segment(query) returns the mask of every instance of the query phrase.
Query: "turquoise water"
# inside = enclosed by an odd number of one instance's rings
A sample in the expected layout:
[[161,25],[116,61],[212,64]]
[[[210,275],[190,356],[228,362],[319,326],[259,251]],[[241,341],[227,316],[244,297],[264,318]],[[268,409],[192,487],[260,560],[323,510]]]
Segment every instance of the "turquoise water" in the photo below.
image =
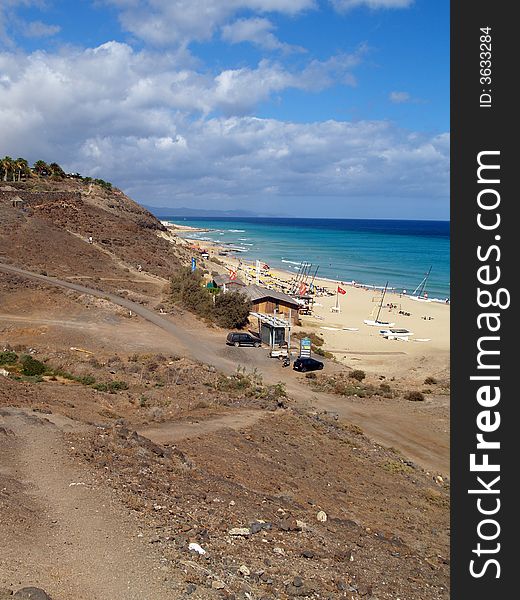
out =
[[189,226],[209,229],[209,231],[184,233],[184,237],[201,241],[210,240],[234,249],[246,261],[262,260],[273,267],[296,272],[302,262],[312,263],[311,274],[318,267],[318,277],[383,287],[388,280],[389,287],[401,291],[413,292],[432,266],[431,272],[426,285],[426,291],[430,298],[444,299],[450,297],[450,235],[449,222],[431,221],[328,219],[231,218],[198,218],[194,219],[172,215],[164,220]]

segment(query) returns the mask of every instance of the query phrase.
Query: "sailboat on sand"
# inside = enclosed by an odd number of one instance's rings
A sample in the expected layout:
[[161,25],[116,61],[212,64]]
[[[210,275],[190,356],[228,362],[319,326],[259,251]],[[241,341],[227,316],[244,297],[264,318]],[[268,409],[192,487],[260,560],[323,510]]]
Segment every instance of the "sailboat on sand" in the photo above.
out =
[[370,326],[385,327],[391,327],[395,326],[395,323],[391,323],[387,321],[383,321],[379,320],[379,318],[382,308],[384,299],[387,289],[388,285],[388,281],[387,281],[384,288],[379,305],[377,313],[375,320],[369,319],[364,320],[365,324]]
[[431,265],[424,278],[416,288],[412,294],[407,297],[419,301],[428,302],[432,301],[428,298],[428,294],[426,291],[426,285],[432,270],[432,266]]

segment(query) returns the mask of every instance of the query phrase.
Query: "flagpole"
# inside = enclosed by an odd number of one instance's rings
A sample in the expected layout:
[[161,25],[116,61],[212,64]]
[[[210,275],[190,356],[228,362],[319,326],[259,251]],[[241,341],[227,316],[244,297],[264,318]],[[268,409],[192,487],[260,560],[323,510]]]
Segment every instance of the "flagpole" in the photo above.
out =
[[336,310],[339,310],[339,287],[337,284],[336,299]]

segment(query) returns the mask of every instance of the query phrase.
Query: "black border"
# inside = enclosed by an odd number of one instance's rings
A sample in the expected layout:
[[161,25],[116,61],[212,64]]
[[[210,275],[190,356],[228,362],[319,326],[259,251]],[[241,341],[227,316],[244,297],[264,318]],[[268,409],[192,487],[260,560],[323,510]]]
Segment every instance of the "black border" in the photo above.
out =
[[[451,7],[451,269],[452,276],[451,317],[451,479],[452,501],[451,526],[452,545],[451,568],[451,598],[458,600],[490,600],[513,597],[518,594],[513,577],[518,569],[514,550],[515,530],[519,517],[512,516],[517,503],[513,489],[516,472],[515,464],[518,450],[514,442],[513,426],[519,430],[515,437],[520,438],[520,424],[515,418],[515,410],[520,398],[514,382],[514,365],[517,361],[513,343],[520,329],[515,318],[515,298],[512,288],[518,268],[516,239],[520,239],[520,221],[515,221],[514,208],[519,196],[513,189],[513,182],[520,171],[520,151],[513,150],[518,124],[513,106],[516,82],[515,57],[519,55],[516,43],[520,32],[513,16],[514,2],[473,0],[463,1],[452,0]],[[471,577],[468,562],[476,556],[472,552],[478,541],[476,529],[481,517],[476,508],[476,497],[467,493],[475,487],[476,474],[470,472],[469,455],[475,451],[477,427],[476,417],[480,409],[476,401],[477,383],[469,381],[470,376],[476,374],[477,339],[482,334],[477,327],[477,315],[482,311],[477,304],[477,270],[480,265],[476,250],[478,245],[490,246],[496,233],[500,234],[501,257],[499,265],[503,274],[499,286],[509,289],[512,295],[511,307],[501,312],[500,350],[501,400],[500,404],[501,426],[495,438],[501,441],[501,449],[494,454],[501,464],[501,509],[497,516],[501,525],[499,561],[501,568],[500,578],[495,578],[496,570],[491,567],[481,579]],[[477,183],[477,154],[486,150],[500,150],[500,206],[501,220],[500,231],[484,232],[477,225],[477,195],[482,186]],[[479,99],[484,87],[480,81],[480,27],[492,27],[492,106],[480,107]]]

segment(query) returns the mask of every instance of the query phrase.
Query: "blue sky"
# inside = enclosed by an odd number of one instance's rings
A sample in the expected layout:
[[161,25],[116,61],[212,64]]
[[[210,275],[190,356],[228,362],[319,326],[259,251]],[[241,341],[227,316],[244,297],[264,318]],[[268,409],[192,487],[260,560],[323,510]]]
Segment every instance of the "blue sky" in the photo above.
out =
[[0,120],[0,154],[59,162],[67,169],[107,179],[147,205],[224,209],[240,208],[273,214],[278,212],[300,216],[449,219],[449,1],[419,0],[92,0],[2,0],[0,7],[0,111],[7,117]]

